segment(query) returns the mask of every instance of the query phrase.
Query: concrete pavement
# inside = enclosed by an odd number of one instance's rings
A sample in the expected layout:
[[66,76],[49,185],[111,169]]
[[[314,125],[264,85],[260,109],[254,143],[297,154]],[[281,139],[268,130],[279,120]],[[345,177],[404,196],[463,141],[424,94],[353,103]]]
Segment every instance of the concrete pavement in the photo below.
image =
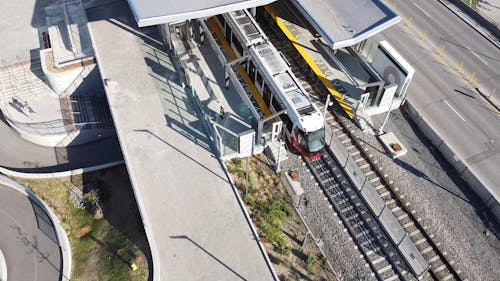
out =
[[158,41],[158,30],[154,27],[137,29],[126,1],[120,1],[87,9],[91,34],[102,76],[107,82],[106,92],[117,132],[151,249],[153,261],[153,279],[159,280],[273,280],[272,273],[258,244],[243,210],[229,181],[228,176],[215,155],[202,123],[196,114],[191,98],[180,84],[177,72],[163,44]]
[[0,148],[0,166],[12,170],[24,172],[36,172],[41,173],[67,171],[85,167],[89,167],[121,160],[123,159],[117,137],[108,138],[95,142],[77,146],[69,147],[52,147],[40,146],[30,142],[22,138],[13,130],[0,120],[0,138],[2,141]]

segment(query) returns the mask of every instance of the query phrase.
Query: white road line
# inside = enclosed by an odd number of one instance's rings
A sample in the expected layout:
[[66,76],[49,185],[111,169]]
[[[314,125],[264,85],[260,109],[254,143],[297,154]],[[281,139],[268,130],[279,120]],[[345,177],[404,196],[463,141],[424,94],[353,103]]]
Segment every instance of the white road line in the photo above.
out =
[[429,18],[431,18],[429,14],[423,9],[414,2],[413,1],[413,5],[418,9]]
[[489,64],[484,60],[476,53],[468,47],[466,47],[470,52],[484,63],[487,65]]
[[460,118],[465,122],[466,120],[457,112],[458,111],[454,109],[447,101],[443,99],[442,102],[443,102],[455,112],[459,117]]

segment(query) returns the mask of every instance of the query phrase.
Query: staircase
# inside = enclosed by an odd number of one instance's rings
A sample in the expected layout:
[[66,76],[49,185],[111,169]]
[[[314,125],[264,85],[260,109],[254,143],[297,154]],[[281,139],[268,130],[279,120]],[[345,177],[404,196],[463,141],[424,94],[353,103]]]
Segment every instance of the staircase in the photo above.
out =
[[8,66],[2,66],[0,69],[0,90],[2,95],[2,99],[11,99],[12,97],[21,98],[26,96],[39,95],[53,94],[52,90],[44,81],[44,75],[40,61],[38,57],[31,60],[19,62]]
[[90,129],[106,129],[114,127],[113,122],[107,101],[105,97],[87,96],[71,96],[70,98],[72,114],[73,114],[73,120],[74,124],[78,126],[81,130]]

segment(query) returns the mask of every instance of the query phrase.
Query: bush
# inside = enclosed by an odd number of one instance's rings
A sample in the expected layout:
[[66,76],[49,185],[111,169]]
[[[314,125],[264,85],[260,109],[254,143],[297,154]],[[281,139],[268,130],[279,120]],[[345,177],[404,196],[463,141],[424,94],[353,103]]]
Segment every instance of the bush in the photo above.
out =
[[290,217],[292,214],[292,212],[290,208],[287,204],[287,203],[280,199],[278,199],[273,201],[273,203],[264,210],[266,220],[271,224],[281,224],[282,221],[286,218]]
[[314,269],[314,264],[315,266],[316,261],[313,255],[308,255],[307,257],[306,264],[306,268],[309,274],[313,273]]

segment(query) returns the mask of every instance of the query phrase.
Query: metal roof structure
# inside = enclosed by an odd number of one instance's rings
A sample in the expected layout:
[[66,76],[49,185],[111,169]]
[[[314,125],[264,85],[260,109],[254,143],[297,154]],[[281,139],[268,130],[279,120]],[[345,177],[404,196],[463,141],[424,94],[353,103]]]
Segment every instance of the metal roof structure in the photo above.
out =
[[127,0],[133,13],[135,19],[139,27],[184,21],[185,20],[208,17],[215,15],[248,8],[265,5],[273,2],[276,0],[212,0],[208,1],[192,0],[185,0],[181,1],[175,0]]
[[381,1],[377,0],[293,0],[296,6],[315,28],[333,49],[341,48],[354,45],[396,24],[401,20],[400,16],[393,11]]

